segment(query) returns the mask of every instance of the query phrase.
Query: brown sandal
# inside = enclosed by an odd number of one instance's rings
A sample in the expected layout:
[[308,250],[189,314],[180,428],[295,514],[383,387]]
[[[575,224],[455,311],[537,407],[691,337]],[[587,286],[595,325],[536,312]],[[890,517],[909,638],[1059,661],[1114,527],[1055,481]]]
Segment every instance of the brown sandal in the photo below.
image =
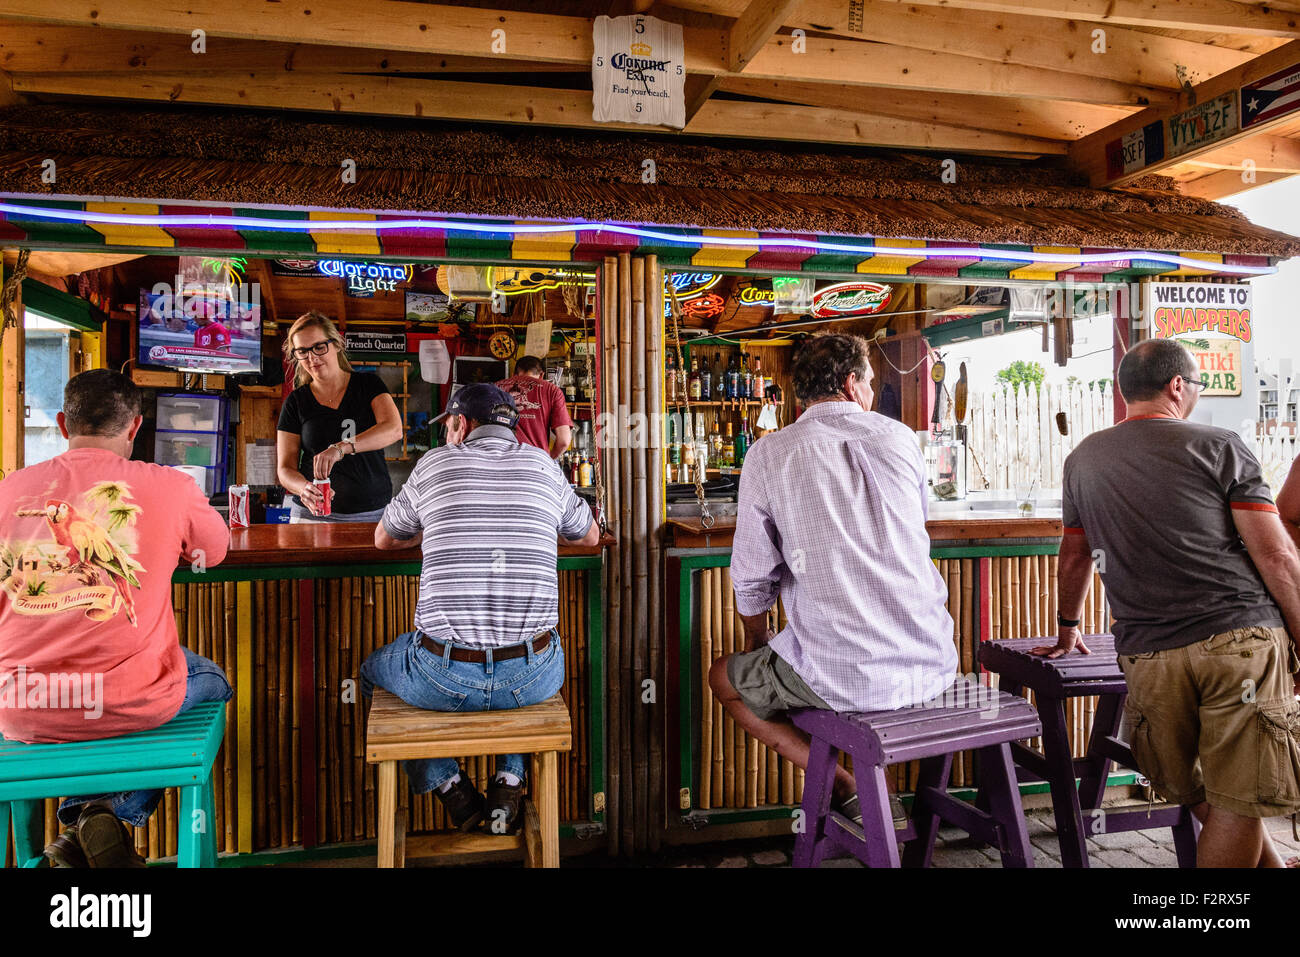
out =
[[49,860],[51,868],[88,868],[89,864],[80,844],[77,825],[72,824],[44,849],[44,856]]

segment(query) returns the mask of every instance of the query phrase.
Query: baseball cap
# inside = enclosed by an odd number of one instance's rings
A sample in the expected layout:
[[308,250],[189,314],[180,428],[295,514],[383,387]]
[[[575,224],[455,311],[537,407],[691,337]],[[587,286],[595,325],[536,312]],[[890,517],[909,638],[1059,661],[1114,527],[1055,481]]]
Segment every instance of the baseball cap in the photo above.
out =
[[449,416],[455,414],[464,415],[480,423],[501,425],[513,429],[518,419],[518,411],[511,395],[493,383],[470,383],[455,389],[443,412],[432,420],[440,423]]

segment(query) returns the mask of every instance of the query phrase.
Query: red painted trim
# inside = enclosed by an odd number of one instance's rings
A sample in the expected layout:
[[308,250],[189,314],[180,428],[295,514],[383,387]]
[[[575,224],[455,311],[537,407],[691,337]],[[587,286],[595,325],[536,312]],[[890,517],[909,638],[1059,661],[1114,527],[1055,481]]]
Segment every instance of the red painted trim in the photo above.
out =
[[[992,616],[991,557],[978,558],[978,580],[980,609],[978,642],[990,640],[992,635]],[[981,664],[980,669],[980,675],[986,674],[987,670]]]
[[298,584],[299,618],[298,641],[299,645],[298,704],[300,747],[301,837],[303,848],[311,848],[317,845],[317,779],[315,674],[314,651],[314,582],[310,579],[299,579]]
[[1243,502],[1230,502],[1229,504],[1231,509],[1242,510],[1261,511],[1274,513],[1278,513],[1278,509],[1275,505],[1267,503]]
[[1062,530],[1064,535],[1085,535],[1085,530],[1081,527],[1076,527],[1064,526]]

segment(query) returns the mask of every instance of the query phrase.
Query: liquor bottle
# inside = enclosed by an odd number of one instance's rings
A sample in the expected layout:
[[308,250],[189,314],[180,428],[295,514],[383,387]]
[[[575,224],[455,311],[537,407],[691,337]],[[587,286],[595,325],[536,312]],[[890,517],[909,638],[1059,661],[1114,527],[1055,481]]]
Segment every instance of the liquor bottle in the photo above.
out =
[[764,392],[764,381],[761,371],[761,362],[756,355],[753,361],[753,376],[751,390],[751,398],[755,400],[762,400]]
[[743,462],[750,444],[750,437],[748,429],[748,418],[742,415],[741,420],[740,431],[735,440],[735,467],[739,468],[743,467]]
[[713,400],[720,401],[726,397],[726,378],[724,368],[721,361],[720,352],[715,352],[712,375],[713,385]]
[[723,463],[721,461],[723,445],[721,435],[719,431],[717,418],[715,418],[712,430],[709,435],[709,467],[716,468],[721,468]]
[[666,436],[666,456],[668,464],[675,467],[680,464],[681,456],[681,449],[678,432],[680,431],[680,418],[674,414],[670,414],[665,418]]
[[577,397],[576,392],[576,378],[573,369],[570,364],[566,361],[564,367],[564,389],[566,402],[571,403],[575,402]]
[[707,360],[701,366],[700,377],[701,381],[700,396],[701,400],[707,400],[711,393],[711,375]]
[[736,356],[734,353],[730,359],[728,367],[727,376],[726,397],[730,399],[738,398],[739,390],[740,374]]
[[682,464],[687,471],[693,469],[695,457],[695,448],[692,425],[691,415],[687,412],[683,417],[682,450]]
[[592,464],[589,458],[583,457],[580,472],[580,485],[584,487],[592,486],[593,470]]
[[671,405],[677,402],[677,368],[676,357],[673,351],[668,351],[665,365],[666,393],[667,403]]
[[570,480],[572,484],[576,486],[581,484],[580,481],[581,477],[580,470],[580,460],[576,457],[572,459],[571,466]]
[[697,356],[692,356],[689,383],[689,395],[692,400],[697,400],[701,399],[702,380]]
[[729,420],[727,426],[727,432],[724,440],[721,458],[723,463],[722,467],[731,468],[735,467],[736,447],[732,424]]
[[752,374],[749,368],[747,354],[741,353],[741,371],[739,383],[739,398],[742,400],[748,400],[752,392]]

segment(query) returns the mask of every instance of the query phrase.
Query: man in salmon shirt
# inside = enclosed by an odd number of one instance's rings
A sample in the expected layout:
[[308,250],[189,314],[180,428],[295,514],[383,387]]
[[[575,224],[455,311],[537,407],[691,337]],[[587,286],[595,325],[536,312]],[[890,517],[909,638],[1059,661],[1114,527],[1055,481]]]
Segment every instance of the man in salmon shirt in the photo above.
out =
[[[91,370],[70,379],[57,421],[69,444],[67,453],[15,472],[0,482],[0,737],[20,742],[64,742],[108,738],[158,727],[202,701],[230,700],[231,687],[218,665],[179,646],[171,600],[171,577],[179,559],[211,567],[225,558],[229,537],[226,525],[191,478],[178,470],[128,459],[142,421],[140,392],[127,377],[109,370]],[[59,820],[69,828],[44,851],[54,867],[144,866],[122,821],[143,827],[163,792],[141,791],[69,798],[58,809]]]
[[[496,384],[513,397],[518,414],[515,434],[519,440],[548,452],[552,459],[559,459],[572,442],[572,420],[569,414],[563,392],[556,385],[544,378],[545,367],[542,359],[526,355],[517,360],[513,376]],[[549,438],[552,431],[556,437],[553,446]]]

